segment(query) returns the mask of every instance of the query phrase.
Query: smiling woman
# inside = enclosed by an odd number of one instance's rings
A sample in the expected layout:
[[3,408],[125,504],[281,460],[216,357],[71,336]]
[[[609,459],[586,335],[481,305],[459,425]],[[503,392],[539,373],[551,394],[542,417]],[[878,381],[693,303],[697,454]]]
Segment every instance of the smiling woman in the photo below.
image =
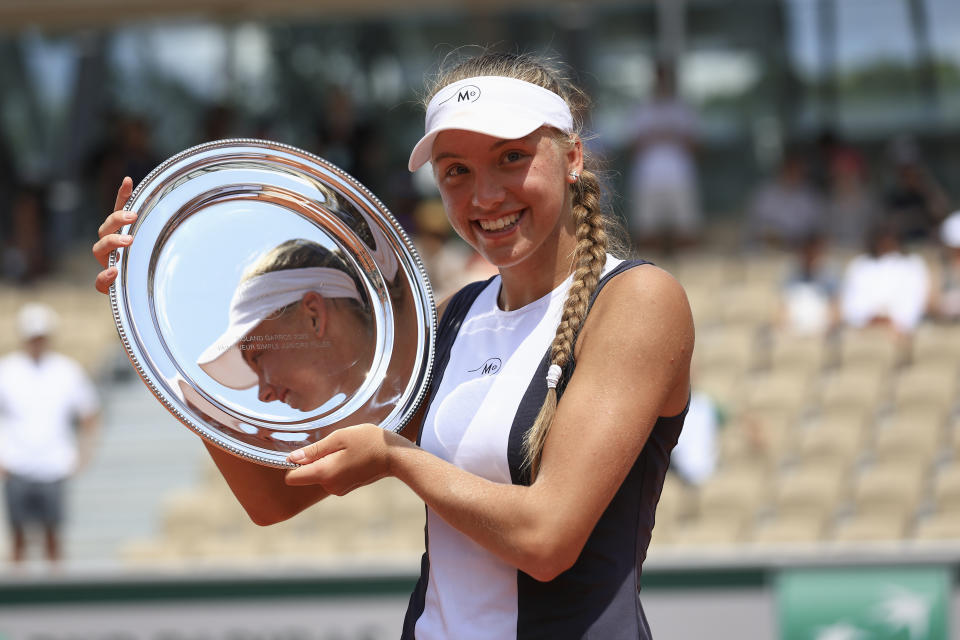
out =
[[364,382],[373,358],[372,344],[373,322],[361,287],[338,252],[329,250],[317,243],[302,239],[291,239],[268,251],[245,272],[230,304],[229,325],[220,337],[197,358],[199,366],[218,383],[233,389],[245,389],[258,384],[258,396],[261,402],[279,401],[301,411],[312,411],[340,394],[349,395]]
[[[426,552],[400,637],[421,640],[502,640],[508,638],[589,638],[646,640],[652,637],[639,601],[639,579],[670,454],[677,441],[688,405],[693,329],[689,305],[677,280],[643,260],[625,260],[609,252],[609,218],[601,208],[601,186],[578,133],[586,99],[551,63],[527,56],[489,54],[470,59],[442,74],[427,105],[425,134],[408,159],[412,172],[430,161],[449,220],[458,233],[498,268],[498,276],[467,286],[441,305],[434,370],[425,403],[400,434],[367,423],[340,428],[287,456],[298,467],[280,476],[210,451],[224,476],[255,523],[270,524],[286,519],[330,494],[340,496],[388,476],[396,477],[427,503]],[[262,399],[301,403],[300,381],[317,384],[316,377],[286,376],[301,365],[287,362],[274,371],[277,336],[292,334],[300,341],[334,350],[339,346],[337,313],[355,313],[357,303],[346,280],[339,296],[287,281],[294,273],[317,267],[333,278],[344,276],[333,263],[307,268],[268,269],[248,280],[250,304],[262,311],[238,319],[249,295],[237,304],[238,320],[223,340],[247,382],[259,382]],[[117,211],[104,224],[96,255],[129,240],[109,238],[123,212]],[[97,280],[103,289],[116,277],[106,269]],[[300,353],[305,362],[321,349]],[[343,353],[335,366],[353,361]]]

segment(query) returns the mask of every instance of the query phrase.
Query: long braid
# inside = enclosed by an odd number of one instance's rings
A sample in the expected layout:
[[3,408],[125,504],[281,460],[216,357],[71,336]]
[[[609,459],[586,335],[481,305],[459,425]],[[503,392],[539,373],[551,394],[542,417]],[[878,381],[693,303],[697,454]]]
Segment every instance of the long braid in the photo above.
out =
[[[577,243],[573,257],[575,268],[573,279],[564,304],[561,318],[550,351],[551,364],[556,365],[562,370],[571,359],[576,337],[586,317],[590,299],[596,289],[606,258],[607,238],[605,228],[605,218],[600,210],[601,189],[599,179],[591,172],[585,169],[573,186],[573,214],[575,218]],[[533,426],[526,434],[524,445],[524,465],[530,472],[530,482],[535,479],[539,468],[544,444],[555,414],[557,403],[557,393],[555,388],[550,387]]]

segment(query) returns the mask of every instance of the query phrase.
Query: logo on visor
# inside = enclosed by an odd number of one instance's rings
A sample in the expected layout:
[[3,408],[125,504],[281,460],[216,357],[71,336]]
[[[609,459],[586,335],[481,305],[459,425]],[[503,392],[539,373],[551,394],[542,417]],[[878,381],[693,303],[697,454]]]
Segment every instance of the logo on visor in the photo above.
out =
[[467,85],[458,88],[453,91],[450,96],[439,104],[444,104],[449,101],[453,100],[457,103],[474,102],[480,97],[481,93],[480,89],[475,85]]

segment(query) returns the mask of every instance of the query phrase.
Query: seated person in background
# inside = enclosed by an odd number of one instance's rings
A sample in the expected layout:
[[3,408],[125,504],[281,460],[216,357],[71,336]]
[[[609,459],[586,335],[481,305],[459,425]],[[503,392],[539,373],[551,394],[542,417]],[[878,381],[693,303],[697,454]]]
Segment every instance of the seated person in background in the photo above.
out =
[[891,326],[898,334],[911,334],[922,320],[927,310],[930,297],[930,278],[927,266],[921,256],[903,252],[899,231],[891,224],[880,224],[869,233],[866,252],[854,257],[847,266],[844,275],[840,298],[842,319],[846,325],[857,328],[874,325]]
[[823,227],[824,199],[808,180],[806,162],[796,151],[786,154],[774,179],[760,186],[748,208],[746,236],[750,243],[759,243],[777,247],[790,246],[813,233],[820,231]]
[[836,326],[839,320],[839,312],[837,306],[838,276],[826,261],[826,240],[821,234],[810,234],[798,244],[795,257],[789,272],[780,289],[780,307],[778,321],[778,327],[793,333],[805,335],[822,335]]
[[933,301],[931,306],[934,316],[939,320],[951,322],[960,321],[960,210],[949,216],[940,227],[940,237],[943,248],[942,260],[938,276],[938,281],[933,288]]
[[830,179],[826,205],[826,225],[832,244],[852,249],[863,246],[866,231],[872,227],[881,209],[879,201],[869,186],[865,164],[862,157],[857,152],[837,152],[830,161],[829,172]]
[[892,182],[885,193],[884,200],[887,219],[897,225],[906,241],[934,241],[938,227],[949,212],[949,199],[945,191],[925,164],[921,158],[920,151],[915,142],[907,138],[899,138],[893,142],[891,150],[894,166],[894,174]]

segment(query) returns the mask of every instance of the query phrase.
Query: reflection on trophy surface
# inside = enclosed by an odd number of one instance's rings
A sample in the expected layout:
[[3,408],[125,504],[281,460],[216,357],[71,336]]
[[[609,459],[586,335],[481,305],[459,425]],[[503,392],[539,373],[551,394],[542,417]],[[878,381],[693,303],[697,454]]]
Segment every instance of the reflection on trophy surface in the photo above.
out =
[[230,303],[229,324],[221,336],[202,353],[197,362],[204,371],[220,384],[233,389],[246,389],[257,385],[260,402],[282,402],[299,411],[311,411],[332,401],[336,404],[352,394],[364,383],[374,357],[373,344],[374,323],[365,294],[340,252],[305,239],[291,239],[267,251],[245,271]]
[[370,422],[392,431],[403,427],[423,400],[432,362],[436,318],[429,282],[409,239],[376,197],[333,165],[297,149],[269,141],[223,140],[188,149],[157,167],[132,194],[127,206],[139,214],[129,230],[138,241],[112,254],[119,273],[111,297],[117,326],[129,357],[153,393],[183,423],[215,445],[231,453],[264,465],[288,468],[287,453],[342,427]]

